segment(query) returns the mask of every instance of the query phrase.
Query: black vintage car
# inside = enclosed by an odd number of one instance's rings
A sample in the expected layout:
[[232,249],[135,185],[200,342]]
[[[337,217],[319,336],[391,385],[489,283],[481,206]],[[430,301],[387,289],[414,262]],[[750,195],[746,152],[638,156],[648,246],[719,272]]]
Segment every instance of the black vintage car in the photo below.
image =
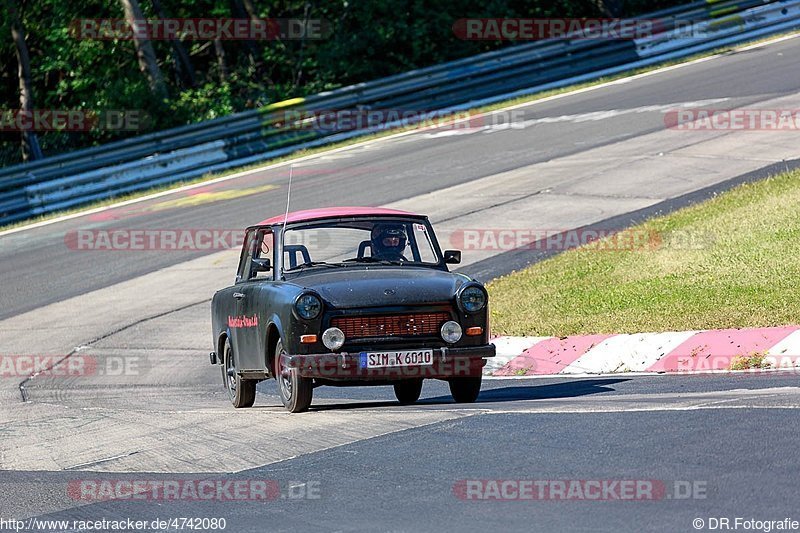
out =
[[310,406],[314,387],[322,385],[393,385],[397,399],[404,405],[418,401],[424,378],[446,379],[456,402],[474,402],[480,392],[482,371],[487,358],[495,355],[495,346],[489,343],[487,292],[481,284],[462,274],[448,272],[447,264],[460,263],[460,251],[441,250],[427,217],[401,211],[378,208],[343,207],[296,212],[269,219],[246,230],[235,284],[216,293],[211,303],[215,352],[211,352],[211,363],[220,365],[231,402],[237,408],[253,406],[257,382],[277,377],[279,395],[289,412],[305,411]]

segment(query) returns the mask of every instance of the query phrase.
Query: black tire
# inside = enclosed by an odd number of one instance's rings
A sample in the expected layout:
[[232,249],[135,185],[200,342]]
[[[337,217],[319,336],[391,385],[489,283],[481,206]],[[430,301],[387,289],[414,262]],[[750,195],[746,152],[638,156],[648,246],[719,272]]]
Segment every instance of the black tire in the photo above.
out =
[[476,376],[478,377],[455,378],[448,381],[451,394],[457,403],[472,403],[476,401],[480,392],[482,380],[482,376]]
[[226,338],[223,357],[223,377],[230,401],[235,408],[247,408],[252,407],[255,401],[257,380],[244,380],[237,374],[235,356],[229,339]]
[[282,363],[284,352],[282,345],[282,341],[278,340],[275,349],[275,372],[279,395],[284,406],[290,413],[296,413],[308,410],[311,404],[313,396],[313,384],[311,379],[301,377],[297,368],[285,368]]
[[401,405],[408,405],[417,402],[421,394],[423,379],[413,379],[411,380],[406,380],[395,383],[394,388],[395,396]]

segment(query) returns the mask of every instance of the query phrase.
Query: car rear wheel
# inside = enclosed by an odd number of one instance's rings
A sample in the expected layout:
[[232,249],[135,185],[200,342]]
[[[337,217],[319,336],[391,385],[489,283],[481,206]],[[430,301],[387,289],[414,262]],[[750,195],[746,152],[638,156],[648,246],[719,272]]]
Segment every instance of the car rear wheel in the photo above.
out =
[[394,390],[397,400],[403,405],[413,404],[418,400],[421,394],[423,379],[414,379],[412,380],[405,380],[394,384]]
[[238,374],[236,366],[235,355],[229,339],[225,340],[224,354],[223,377],[230,401],[235,408],[248,408],[253,406],[256,394],[256,380],[245,380]]
[[478,376],[476,377],[469,377],[452,379],[448,382],[451,394],[457,403],[471,403],[475,402],[480,392],[482,380],[482,376]]
[[275,350],[275,364],[279,395],[284,406],[289,412],[294,413],[305,411],[309,408],[313,397],[313,384],[311,379],[300,376],[297,368],[289,368],[285,365],[284,358],[286,354],[283,348],[281,340],[278,340]]

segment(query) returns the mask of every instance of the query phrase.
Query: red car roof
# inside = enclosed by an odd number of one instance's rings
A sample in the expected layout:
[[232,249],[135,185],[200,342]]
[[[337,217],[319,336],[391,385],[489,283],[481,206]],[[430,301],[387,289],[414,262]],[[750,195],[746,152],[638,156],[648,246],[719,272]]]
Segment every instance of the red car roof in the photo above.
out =
[[[291,223],[330,218],[354,216],[379,216],[384,215],[407,216],[422,216],[409,212],[392,209],[372,207],[332,207],[297,211],[288,213],[287,223]],[[279,215],[265,220],[255,225],[266,226],[284,223],[284,215]]]

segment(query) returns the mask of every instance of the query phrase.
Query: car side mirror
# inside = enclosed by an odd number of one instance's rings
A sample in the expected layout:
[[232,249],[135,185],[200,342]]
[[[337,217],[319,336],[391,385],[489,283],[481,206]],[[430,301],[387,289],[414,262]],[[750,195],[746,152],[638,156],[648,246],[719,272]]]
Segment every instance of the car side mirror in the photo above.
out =
[[271,269],[271,262],[269,258],[255,258],[252,260],[251,273],[251,277],[259,272],[269,272]]
[[459,264],[461,261],[461,250],[444,250],[444,262],[447,264]]

